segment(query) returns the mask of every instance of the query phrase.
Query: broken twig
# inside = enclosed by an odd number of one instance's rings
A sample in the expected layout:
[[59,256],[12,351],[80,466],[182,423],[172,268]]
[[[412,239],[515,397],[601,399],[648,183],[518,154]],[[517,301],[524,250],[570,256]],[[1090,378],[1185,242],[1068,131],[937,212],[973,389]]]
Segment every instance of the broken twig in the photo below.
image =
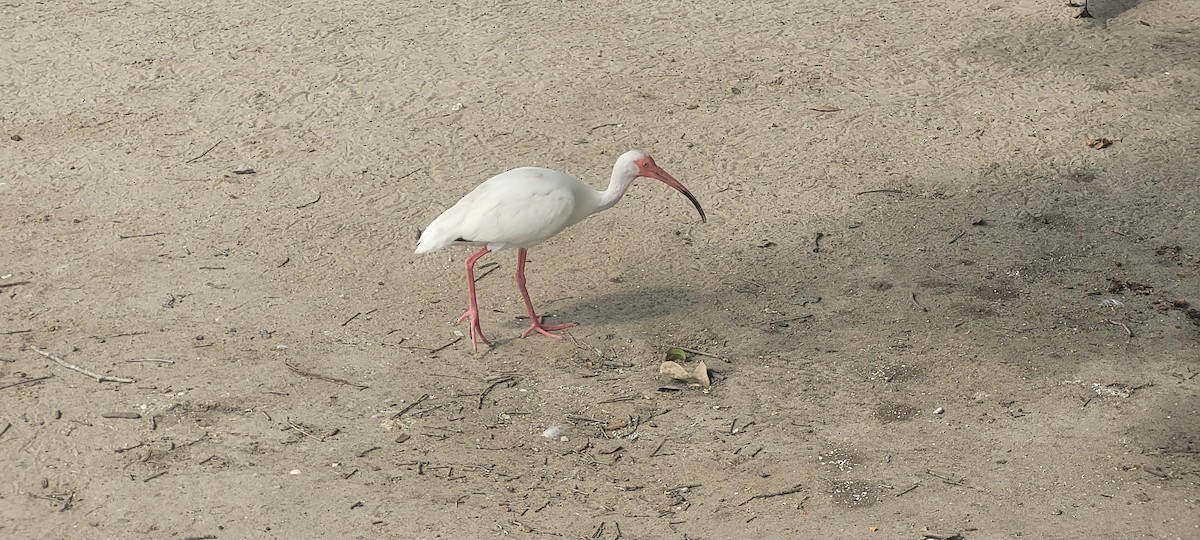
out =
[[197,156],[185,161],[185,163],[191,163],[196,161],[202,158],[218,146],[223,142],[223,140],[219,140],[206,150]]
[[434,349],[430,349],[428,354],[433,355],[453,345],[461,340],[463,336],[459,336],[454,339],[448,343],[439,347]]
[[338,378],[327,376],[305,371],[285,360],[285,365],[292,371],[302,376],[339,384],[355,387],[361,390],[369,388],[369,386],[353,382]]
[[67,368],[83,374],[94,379],[98,382],[107,382],[132,383],[136,380],[129,378],[103,375],[82,367],[71,364],[51,353],[41,350],[36,347],[31,347],[32,350],[46,357]]
[[863,191],[856,193],[856,196],[861,196],[861,195],[877,193],[882,193],[903,194],[904,192],[900,190],[896,189],[875,189],[873,190],[869,190]]
[[313,201],[295,206],[296,209],[302,209],[315,204],[321,200],[322,196],[321,192],[318,192],[317,196]]
[[763,499],[792,494],[800,492],[803,488],[801,484],[798,484],[790,488],[780,491],[763,494],[753,496],[738,505],[738,506],[742,506],[756,499]]
[[167,233],[161,232],[155,232],[153,233],[140,233],[125,235],[118,235],[118,239],[125,239],[145,237],[149,237],[162,235]]
[[477,409],[482,410],[486,396],[497,386],[504,383],[509,383],[513,381],[513,377],[510,376],[501,378],[495,381],[482,391],[479,397]]
[[22,385],[36,383],[53,377],[53,375],[48,375],[41,377],[24,379],[13,383],[6,384],[0,387],[0,389],[5,389],[11,387],[20,386]]
[[1133,336],[1131,329],[1124,323],[1122,322],[1110,320],[1109,322],[1114,325],[1121,326],[1125,330],[1127,334],[1127,338],[1126,342],[1129,342]]

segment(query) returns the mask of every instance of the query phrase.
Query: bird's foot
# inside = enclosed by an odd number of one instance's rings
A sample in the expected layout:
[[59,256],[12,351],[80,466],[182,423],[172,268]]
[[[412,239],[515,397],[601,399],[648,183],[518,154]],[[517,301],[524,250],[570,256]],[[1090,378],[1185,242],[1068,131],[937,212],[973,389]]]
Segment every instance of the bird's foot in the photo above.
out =
[[472,344],[472,350],[478,352],[477,343],[477,339],[491,346],[491,342],[483,335],[480,325],[479,318],[479,313],[477,309],[469,309],[463,315],[458,318],[456,324],[460,323],[464,320],[469,318],[470,322],[468,328],[468,334]]
[[539,317],[521,335],[522,338],[526,337],[532,333],[537,332],[545,336],[555,339],[561,339],[561,336],[551,332],[559,331],[577,326],[577,323],[572,322],[560,324],[547,325],[543,323]]

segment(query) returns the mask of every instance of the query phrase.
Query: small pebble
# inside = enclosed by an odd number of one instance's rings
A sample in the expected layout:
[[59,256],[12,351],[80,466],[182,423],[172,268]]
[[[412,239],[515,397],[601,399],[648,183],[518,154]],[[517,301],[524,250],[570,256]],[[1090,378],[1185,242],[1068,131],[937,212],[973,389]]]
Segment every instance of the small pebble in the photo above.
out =
[[242,164],[244,165],[239,165],[233,169],[233,174],[252,174],[256,172],[251,166]]
[[21,141],[24,139],[18,134],[14,134],[9,137],[13,141]]
[[944,408],[940,407],[937,408],[933,410],[933,414],[938,415],[944,413]]
[[301,474],[301,471],[297,469],[294,469],[289,472],[290,475],[297,475]]

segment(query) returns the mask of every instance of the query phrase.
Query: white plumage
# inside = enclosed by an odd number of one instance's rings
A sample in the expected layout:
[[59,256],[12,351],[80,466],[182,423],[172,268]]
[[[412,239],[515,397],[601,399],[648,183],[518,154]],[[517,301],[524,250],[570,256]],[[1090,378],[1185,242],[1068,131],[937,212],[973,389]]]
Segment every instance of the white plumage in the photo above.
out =
[[700,213],[703,222],[706,218],[700,204],[684,186],[655,164],[650,156],[638,150],[631,150],[621,155],[615,163],[608,188],[601,192],[562,172],[546,168],[526,167],[511,170],[489,178],[436,218],[420,234],[415,252],[421,254],[458,244],[480,245],[484,246],[466,259],[470,308],[458,320],[471,319],[470,335],[473,347],[477,350],[476,337],[488,343],[481,330],[474,286],[473,266],[486,252],[518,247],[517,283],[531,319],[531,326],[521,336],[535,331],[554,338],[559,338],[552,331],[571,327],[575,324],[546,325],[537,317],[525,286],[524,267],[527,250],[591,215],[615,205],[638,176],[658,179],[685,195]]

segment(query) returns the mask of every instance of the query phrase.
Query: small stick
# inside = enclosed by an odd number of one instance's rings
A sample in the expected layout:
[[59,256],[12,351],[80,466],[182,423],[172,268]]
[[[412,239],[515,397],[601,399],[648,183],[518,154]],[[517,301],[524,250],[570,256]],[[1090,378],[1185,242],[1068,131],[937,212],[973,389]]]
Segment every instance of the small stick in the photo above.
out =
[[113,419],[140,419],[141,417],[140,413],[129,411],[116,411],[114,412],[107,412],[99,414],[102,418]]
[[793,317],[771,321],[772,322],[767,323],[772,326],[781,325],[782,323],[797,322],[802,322],[813,317],[811,314],[802,315],[802,316]]
[[614,521],[614,526],[616,533],[616,534],[613,539],[613,540],[617,540],[622,539],[623,535],[619,526],[619,522]]
[[4,437],[2,436],[10,429],[12,424],[8,422],[6,422],[5,426],[2,428],[0,428],[0,437]]
[[422,396],[391,417],[393,419],[398,419],[406,413],[430,397],[430,394],[423,394]]
[[[459,336],[454,339],[448,343],[439,347],[434,349],[430,349],[428,354],[433,355],[453,345],[462,339],[462,336]],[[409,347],[415,349],[419,349],[419,347]]]
[[358,317],[362,315],[369,315],[377,311],[377,307],[366,312],[358,312],[342,323],[341,324],[343,327]]
[[820,240],[825,236],[823,232],[816,232],[814,239],[814,246],[812,250],[813,253],[819,253],[821,248],[820,244]]
[[299,205],[294,208],[298,209],[302,209],[315,204],[320,201],[322,197],[322,193],[318,192],[317,196],[313,201]]
[[915,483],[915,484],[908,488],[900,492],[896,493],[895,497],[899,497],[908,493],[914,490],[921,485],[919,484],[921,483]]
[[375,446],[370,448],[369,448],[360,452],[357,456],[357,457],[361,458],[365,457],[371,452],[383,448],[379,446]]
[[53,375],[48,375],[46,376],[26,379],[16,382],[7,384],[0,387],[0,389],[4,389],[8,388],[22,385],[36,383],[48,379],[53,378]]
[[567,420],[569,420],[589,423],[602,424],[607,424],[608,422],[606,421],[585,417],[578,415],[570,414],[565,416]]
[[1110,320],[1109,323],[1120,326],[1126,331],[1128,336],[1126,342],[1129,342],[1133,336],[1132,332],[1128,326],[1124,322],[1114,321]]
[[302,370],[289,362],[285,361],[285,365],[294,372],[302,376],[355,387],[361,390],[369,388],[368,386],[338,378],[318,374]]
[[145,331],[134,331],[132,332],[127,332],[115,334],[108,337],[110,338],[125,337],[141,335],[149,333]]
[[929,310],[918,301],[917,297],[915,292],[910,292],[910,296],[912,301],[915,306],[919,308],[923,312],[928,312]]
[[961,482],[966,478],[955,480],[947,476],[938,473],[930,469],[927,469],[926,473],[943,480],[946,483],[953,485],[966,486]]
[[599,539],[603,533],[605,528],[606,522],[602,521],[595,531],[591,537],[594,540]]
[[684,347],[676,347],[679,349],[692,354],[704,356],[721,359],[723,358],[722,356],[708,352],[700,350],[692,349]]
[[398,180],[402,180],[422,170],[423,170],[423,166],[413,170],[398,178],[396,179]]
[[499,384],[506,383],[513,381],[513,377],[503,377],[490,384],[490,385],[482,391],[479,397],[477,409],[482,410],[486,396]]
[[157,363],[174,364],[175,362],[174,360],[151,358],[147,358],[143,359],[138,359],[126,360],[126,362],[131,363]]
[[876,189],[872,190],[862,191],[855,194],[859,196],[867,194],[880,193],[886,193],[903,194],[904,192],[900,190],[894,189]]
[[948,244],[952,244],[964,236],[967,232],[968,231],[964,230],[961,232],[956,236],[948,242]]
[[628,395],[626,396],[621,396],[597,402],[597,404],[605,404],[619,402],[634,400],[640,396],[632,395]]
[[224,141],[219,139],[218,141],[202,153],[195,157],[184,162],[186,163],[191,163],[198,160],[202,158],[218,146]]
[[118,239],[126,239],[144,237],[149,237],[161,235],[165,234],[165,232],[155,232],[153,233],[141,233],[125,235],[118,235]]
[[32,283],[29,281],[19,281],[15,282],[8,283],[0,284],[0,289],[27,284]]
[[304,435],[324,443],[324,439],[316,436],[310,433],[299,426],[293,422],[288,421],[288,426]]
[[147,483],[152,480],[160,477],[166,475],[168,471],[164,470],[143,479],[143,483]]
[[649,457],[655,457],[661,450],[667,441],[667,439],[663,439],[652,452]]
[[598,129],[609,127],[618,127],[622,126],[622,123],[605,123],[589,128],[588,132],[590,133]]
[[775,492],[757,495],[751,497],[737,506],[742,506],[756,499],[763,499],[792,494],[802,491],[803,487],[800,483],[790,488]]
[[25,330],[17,330],[0,332],[0,335],[13,335],[18,334],[29,333],[33,331],[32,329],[27,329]]
[[44,356],[69,369],[76,371],[94,379],[98,382],[108,382],[131,383],[135,382],[134,379],[104,375],[95,372],[69,363],[57,356],[53,354],[31,346],[31,349]]

